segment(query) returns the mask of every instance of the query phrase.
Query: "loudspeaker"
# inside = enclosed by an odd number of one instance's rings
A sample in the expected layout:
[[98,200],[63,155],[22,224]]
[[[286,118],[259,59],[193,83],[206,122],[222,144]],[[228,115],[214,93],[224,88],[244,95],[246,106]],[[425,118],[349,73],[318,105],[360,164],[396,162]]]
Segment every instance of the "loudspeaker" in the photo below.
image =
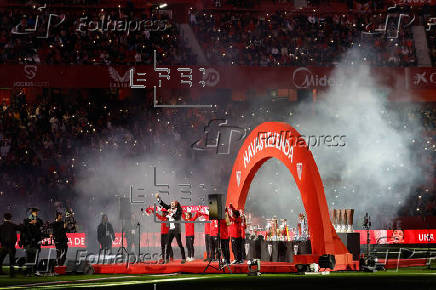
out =
[[89,275],[94,273],[94,270],[91,264],[87,261],[81,261],[80,264],[77,264],[75,260],[67,260],[66,265],[66,274],[84,274]]
[[125,220],[130,220],[131,218],[131,203],[129,198],[120,198],[120,219]]
[[309,268],[308,265],[304,264],[296,264],[296,268],[298,272],[299,273],[303,273],[309,270],[307,269]]
[[23,267],[25,265],[26,261],[26,257],[18,257],[20,258],[16,258],[15,264],[20,267]]
[[56,259],[41,259],[38,264],[37,266],[37,270],[40,272],[52,272],[54,271],[54,267],[56,264]]
[[210,194],[209,196],[208,194],[209,214],[209,220],[217,220],[224,219],[225,217],[225,207],[223,204],[223,199],[224,195],[220,194]]
[[335,256],[334,255],[330,255],[326,254],[319,257],[318,264],[320,268],[329,268],[333,270],[336,264]]

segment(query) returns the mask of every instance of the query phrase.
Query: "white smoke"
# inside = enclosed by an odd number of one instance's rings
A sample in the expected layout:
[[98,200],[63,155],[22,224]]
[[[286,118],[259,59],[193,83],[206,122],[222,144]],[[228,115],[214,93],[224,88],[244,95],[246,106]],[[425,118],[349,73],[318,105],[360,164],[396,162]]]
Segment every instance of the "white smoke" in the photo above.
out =
[[[393,109],[387,98],[388,93],[395,92],[395,88],[383,88],[366,66],[337,66],[332,76],[338,85],[319,95],[317,103],[304,103],[295,108],[289,108],[291,118],[287,121],[306,137],[313,135],[318,137],[328,135],[344,135],[345,146],[330,147],[320,143],[311,148],[323,181],[329,208],[355,208],[355,223],[358,228],[364,214],[369,211],[376,227],[384,227],[396,214],[406,201],[411,191],[418,182],[424,170],[415,159],[415,152],[411,141],[420,138],[421,125],[417,123],[402,123],[397,112]],[[276,160],[270,160],[264,164],[255,178],[251,187],[246,209],[268,216],[276,215],[296,221],[296,214],[302,210],[302,205],[298,190],[288,170]]]

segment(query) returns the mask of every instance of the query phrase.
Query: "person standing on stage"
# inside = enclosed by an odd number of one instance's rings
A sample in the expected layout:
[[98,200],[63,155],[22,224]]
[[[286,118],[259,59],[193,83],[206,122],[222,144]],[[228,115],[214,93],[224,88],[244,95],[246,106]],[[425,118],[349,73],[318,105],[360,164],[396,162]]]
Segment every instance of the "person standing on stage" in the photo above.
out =
[[61,212],[57,212],[55,222],[52,223],[51,226],[53,230],[53,235],[52,235],[54,239],[56,250],[56,255],[57,265],[59,266],[63,266],[65,262],[68,249],[68,239],[66,234],[67,232],[67,222],[64,222],[62,218],[62,214]]
[[[31,208],[31,213],[28,218],[24,220],[22,229],[20,231],[20,245],[25,249],[26,255],[26,263],[28,266],[26,269],[26,276],[30,276],[34,274],[36,270],[36,266],[39,253],[41,249],[42,234],[41,227],[43,226],[43,222],[38,216],[39,209],[35,208]],[[38,275],[40,273],[35,273]]]
[[[194,223],[185,223],[185,227],[186,245],[188,252],[188,256],[187,261],[194,261],[194,233],[195,235],[194,227]],[[186,221],[194,221],[201,215],[197,212],[193,217],[191,212],[185,212],[183,218]]]
[[241,219],[239,211],[233,208],[232,204],[230,204],[230,206],[228,210],[228,214],[230,222],[230,226],[229,230],[232,243],[232,251],[235,258],[235,260],[231,262],[233,263],[231,264],[239,264],[243,263],[242,256],[242,252],[241,223]]
[[107,215],[103,214],[102,217],[101,222],[98,227],[97,230],[97,235],[101,250],[107,251],[107,249],[110,253],[112,249],[112,243],[114,239],[115,241],[115,234],[112,226],[111,223],[109,223]]
[[10,270],[9,273],[10,277],[15,277],[14,269],[16,249],[15,247],[17,240],[17,232],[19,229],[21,227],[11,222],[12,216],[10,213],[4,213],[4,223],[0,227],[0,245],[1,243],[0,252],[0,274],[3,275],[3,267],[2,269],[4,258],[5,260],[6,255],[9,255],[9,265]]
[[[180,223],[169,223],[170,227],[168,235],[168,239],[166,247],[166,263],[168,262],[169,256],[169,250],[171,247],[172,239],[176,238],[177,243],[181,251],[182,260],[181,262],[183,265],[186,261],[185,252],[181,239],[181,228]],[[169,221],[180,221],[182,216],[183,211],[181,206],[178,201],[172,201],[170,205],[168,205],[161,200],[157,192],[155,196],[161,206],[168,210],[167,217]]]
[[[211,223],[207,222],[205,224],[205,231],[204,229],[205,237],[206,255],[207,255],[206,259],[203,260],[205,261],[210,261],[211,259],[211,246],[210,229]],[[204,215],[203,215],[206,221],[209,221],[208,215],[206,214]]]
[[218,251],[218,243],[220,242],[218,238],[218,228],[219,224],[218,220],[212,220],[210,224],[210,257],[211,261],[217,260],[219,258]]
[[226,214],[226,219],[222,220],[220,220],[220,238],[221,248],[223,256],[222,258],[223,258],[226,264],[230,264],[230,255],[229,244],[228,225],[228,221],[227,212]]
[[246,232],[246,218],[242,209],[240,209],[239,212],[240,212],[241,222],[241,244],[242,260],[246,260],[246,253],[245,249],[246,235],[245,230]]
[[[161,254],[162,258],[159,262],[159,263],[163,263],[165,262],[166,252],[166,245],[168,240],[169,224],[165,223],[161,223]],[[159,220],[164,221],[168,221],[168,218],[163,214],[159,214],[156,210],[156,216]],[[174,260],[173,259],[173,254],[172,247],[169,248],[169,253],[170,261]],[[153,209],[145,211],[149,216],[152,211],[153,213]]]

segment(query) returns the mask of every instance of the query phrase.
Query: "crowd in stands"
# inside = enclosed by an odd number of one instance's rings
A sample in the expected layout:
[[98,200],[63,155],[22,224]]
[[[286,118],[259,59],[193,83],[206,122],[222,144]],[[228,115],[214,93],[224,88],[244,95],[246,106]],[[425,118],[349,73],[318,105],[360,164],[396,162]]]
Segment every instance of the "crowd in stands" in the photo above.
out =
[[[116,9],[76,8],[66,9],[48,7],[44,8],[34,6],[25,8],[9,8],[0,10],[0,63],[65,64],[153,64],[153,51],[156,49],[159,63],[168,64],[195,64],[195,57],[179,38],[179,31],[174,21],[166,14],[155,13],[151,14],[144,9]],[[36,27],[36,31],[30,31]]]
[[[11,212],[23,210],[22,204],[33,204],[36,196],[39,202],[54,207],[54,203],[60,201],[65,205],[72,204],[75,198],[73,191],[78,172],[82,173],[88,169],[88,157],[114,153],[126,158],[138,158],[158,152],[166,152],[175,163],[194,158],[190,144],[201,137],[201,132],[208,121],[203,111],[192,109],[182,115],[176,114],[175,110],[161,110],[153,108],[151,95],[145,103],[120,101],[116,95],[107,90],[100,90],[92,93],[88,90],[70,90],[67,95],[58,93],[38,97],[37,103],[27,103],[22,92],[9,105],[2,103],[0,113],[0,179],[0,203],[7,206]],[[188,173],[193,168],[187,168]]]
[[424,14],[424,23],[427,36],[427,45],[429,49],[429,52],[433,66],[436,65],[436,20],[433,15],[436,15],[436,7],[432,6],[427,8]]
[[[257,65],[265,66],[318,65],[330,65],[339,62],[344,53],[354,48],[361,53],[356,57],[350,58],[350,62],[362,63],[381,66],[416,66],[416,56],[411,27],[403,24],[397,29],[399,14],[391,14],[386,28],[386,13],[376,13],[373,9],[377,5],[372,5],[363,9],[345,13],[330,13],[324,14],[279,10],[270,13],[239,10],[234,11],[222,10],[191,10],[190,20],[207,58],[211,64]],[[136,9],[132,6],[125,5],[121,8],[110,8],[104,9],[76,7],[68,9],[49,6],[41,9],[36,5],[19,8],[0,8],[0,63],[95,64],[153,64],[153,50],[157,51],[159,62],[165,64],[197,64],[196,56],[182,38],[176,22],[168,14],[146,9]],[[56,14],[51,19],[51,24],[48,30],[49,14]],[[36,32],[26,33],[34,27],[38,22]],[[431,36],[429,43],[433,44]]]
[[351,58],[350,62],[382,66],[411,66],[416,65],[416,58],[413,37],[410,27],[402,27],[398,31],[395,27],[399,16],[391,17],[386,31],[377,31],[385,28],[386,14],[374,13],[370,11],[333,14],[301,14],[279,10],[272,13],[256,13],[244,11],[201,11],[192,13],[190,19],[207,57],[211,63],[243,65],[278,66],[305,65],[329,65],[339,62],[344,53],[353,48],[361,52],[357,58]]

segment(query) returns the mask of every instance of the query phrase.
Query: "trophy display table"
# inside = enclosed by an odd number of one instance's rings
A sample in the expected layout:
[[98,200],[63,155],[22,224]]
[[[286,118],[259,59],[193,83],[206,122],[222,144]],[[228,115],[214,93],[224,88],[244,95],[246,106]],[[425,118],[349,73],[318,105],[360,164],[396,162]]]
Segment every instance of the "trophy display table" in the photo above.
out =
[[253,240],[247,240],[246,243],[245,248],[247,256],[247,259],[253,259],[251,258],[261,259],[261,261],[278,262],[293,262],[293,258],[294,254],[302,255],[303,254],[311,254],[311,245],[309,240],[305,241],[267,241],[260,239]]

